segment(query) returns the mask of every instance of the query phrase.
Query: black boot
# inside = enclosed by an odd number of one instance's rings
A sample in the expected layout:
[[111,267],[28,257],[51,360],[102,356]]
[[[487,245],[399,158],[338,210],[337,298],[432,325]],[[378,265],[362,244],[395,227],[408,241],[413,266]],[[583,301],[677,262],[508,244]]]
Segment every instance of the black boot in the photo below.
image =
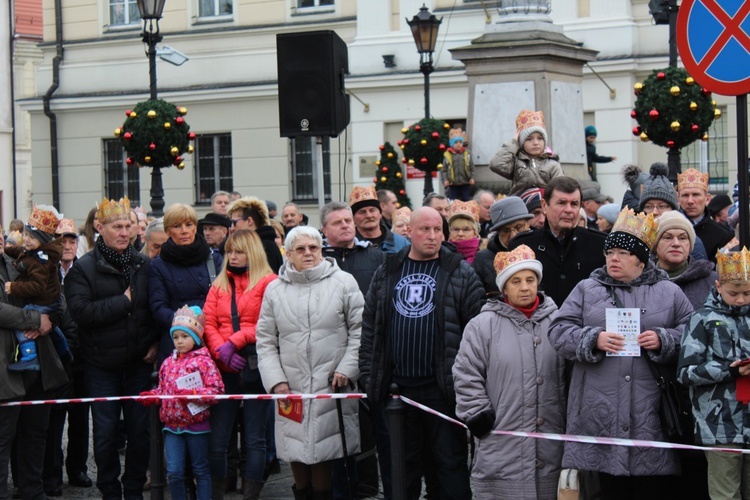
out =
[[212,500],[224,500],[225,484],[226,479],[223,477],[212,477],[212,490],[211,488],[212,496]]
[[309,500],[309,496],[310,492],[307,488],[303,489],[297,489],[295,485],[293,485],[292,488],[293,493],[294,497],[295,500]]
[[249,479],[246,478],[244,483],[243,490],[243,500],[258,500],[260,497],[260,493],[265,483],[264,481],[261,481]]

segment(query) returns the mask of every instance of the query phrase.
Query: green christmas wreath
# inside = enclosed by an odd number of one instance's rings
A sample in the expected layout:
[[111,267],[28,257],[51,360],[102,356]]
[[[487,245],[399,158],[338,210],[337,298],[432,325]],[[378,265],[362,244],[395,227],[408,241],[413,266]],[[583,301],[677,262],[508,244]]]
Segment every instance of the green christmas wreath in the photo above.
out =
[[418,169],[429,173],[439,170],[442,166],[443,157],[447,148],[449,124],[439,120],[425,118],[407,128],[401,129],[405,137],[397,143],[403,151],[403,162]]

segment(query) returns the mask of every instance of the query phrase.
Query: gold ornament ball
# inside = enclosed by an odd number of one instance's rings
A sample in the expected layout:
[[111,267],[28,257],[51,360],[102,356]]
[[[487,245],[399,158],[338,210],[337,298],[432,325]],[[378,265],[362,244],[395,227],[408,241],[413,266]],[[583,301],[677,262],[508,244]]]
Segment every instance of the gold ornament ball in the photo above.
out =
[[397,178],[402,178],[402,174],[401,172],[397,172],[396,175]]
[[405,147],[402,143],[402,145],[400,145],[400,149],[403,150],[405,149]]
[[687,77],[685,81],[687,85],[693,85],[695,81],[694,80],[691,76]]
[[149,110],[147,114],[148,118],[151,119],[155,118],[157,114],[155,110]]
[[714,111],[714,115],[715,119],[719,119],[722,115],[722,113],[720,109],[715,109]]
[[188,145],[187,153],[192,154],[194,151],[194,146],[192,145]]
[[183,170],[185,167],[185,163],[183,162],[181,162],[175,167],[179,170]]
[[444,123],[443,128],[447,130],[450,129],[450,125],[448,123]]
[[679,86],[674,86],[670,88],[670,91],[671,95],[676,96],[674,97],[679,96],[681,91]]
[[437,164],[436,166],[436,170],[441,170],[443,169],[443,165],[441,164]]
[[392,152],[389,152],[387,155],[388,158],[393,158],[393,156],[394,156]]
[[387,181],[387,178],[384,176],[380,178],[380,181],[384,183],[385,182]]
[[701,140],[705,142],[706,141],[708,140],[708,134],[706,133],[704,133],[701,139]]
[[144,162],[146,163],[150,163],[151,159],[151,157],[149,156],[145,156],[144,158]]
[[375,162],[376,166],[380,166],[381,163],[380,160],[378,160]]
[[421,145],[423,146],[427,145],[427,141],[426,139],[422,139],[420,142]]
[[133,119],[137,117],[137,113],[134,111],[132,111],[129,116],[130,116],[131,119]]
[[405,127],[401,129],[401,133],[406,134],[408,131],[409,130]]
[[415,163],[413,159],[409,159],[408,162],[409,165],[413,166]]
[[698,107],[697,103],[693,102],[692,101],[689,105],[690,110],[692,111],[696,111],[698,108]]
[[172,156],[176,156],[179,154],[179,150],[177,147],[173,146],[172,148],[171,146],[170,152]]
[[178,110],[179,114],[184,116],[185,115],[187,114],[187,108],[185,107],[179,107]]
[[635,84],[634,85],[634,91],[637,93],[641,92],[643,90],[644,86],[644,84],[640,82],[639,82]]
[[114,136],[118,138],[120,137],[121,133],[121,128],[116,128],[114,131]]
[[679,131],[681,126],[679,122],[680,121],[672,121],[670,125],[671,130],[675,132]]
[[640,137],[641,141],[646,142],[647,142],[650,140],[645,132],[642,132],[639,137]]
[[163,126],[165,130],[170,130],[171,128],[171,123],[169,122],[165,122]]
[[712,100],[712,106],[715,107],[716,107],[717,104],[715,100]]

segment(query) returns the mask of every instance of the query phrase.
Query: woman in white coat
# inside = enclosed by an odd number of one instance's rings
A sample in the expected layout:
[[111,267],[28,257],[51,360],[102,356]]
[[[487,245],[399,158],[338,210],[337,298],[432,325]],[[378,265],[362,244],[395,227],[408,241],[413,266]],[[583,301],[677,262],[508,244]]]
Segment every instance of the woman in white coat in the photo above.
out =
[[466,326],[453,369],[457,416],[465,421],[477,442],[471,476],[473,493],[476,499],[509,500],[555,500],[557,494],[563,447],[561,442],[490,434],[493,429],[513,431],[560,433],[564,431],[565,400],[563,374],[564,363],[547,339],[548,329],[557,312],[556,304],[537,289],[542,276],[542,266],[529,247],[522,245],[511,252],[498,252],[495,258],[496,283],[503,296],[487,302],[480,313]]
[[[279,279],[270,284],[266,290],[257,329],[257,346],[260,372],[266,391],[276,394],[317,394],[350,391],[359,376],[358,361],[363,303],[363,297],[354,278],[341,270],[333,259],[321,257],[322,240],[319,232],[310,226],[299,226],[290,231],[285,240],[285,262],[279,272]],[[276,418],[276,440],[278,457],[290,462],[295,483],[293,487],[295,499],[317,498],[331,498],[332,460],[344,456],[335,400],[321,399],[302,401],[301,422],[283,415],[285,402],[280,403]],[[348,454],[359,451],[358,400],[341,400]]]

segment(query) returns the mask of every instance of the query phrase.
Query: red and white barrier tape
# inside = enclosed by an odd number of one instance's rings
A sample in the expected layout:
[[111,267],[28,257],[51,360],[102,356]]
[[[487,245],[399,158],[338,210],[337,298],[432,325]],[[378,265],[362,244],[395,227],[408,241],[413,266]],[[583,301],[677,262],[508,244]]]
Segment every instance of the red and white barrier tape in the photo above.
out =
[[[492,430],[491,434],[569,442],[630,447],[653,448],[674,449],[704,451],[714,451],[734,453],[750,454],[750,449],[742,449],[718,447],[708,447],[675,443],[655,441],[605,437],[583,436],[578,435],[532,432],[512,431]],[[407,404],[455,424],[468,429],[466,425],[457,420],[403,396],[392,396],[398,397]]]
[[354,393],[333,393],[329,394],[233,394],[211,395],[164,395],[142,396],[138,395],[130,396],[97,397],[83,398],[17,401],[0,403],[0,407],[46,405],[64,404],[73,403],[85,403],[108,402],[132,400],[136,401],[143,400],[166,399],[211,400],[268,400],[291,399],[361,399],[366,398],[366,394]]

